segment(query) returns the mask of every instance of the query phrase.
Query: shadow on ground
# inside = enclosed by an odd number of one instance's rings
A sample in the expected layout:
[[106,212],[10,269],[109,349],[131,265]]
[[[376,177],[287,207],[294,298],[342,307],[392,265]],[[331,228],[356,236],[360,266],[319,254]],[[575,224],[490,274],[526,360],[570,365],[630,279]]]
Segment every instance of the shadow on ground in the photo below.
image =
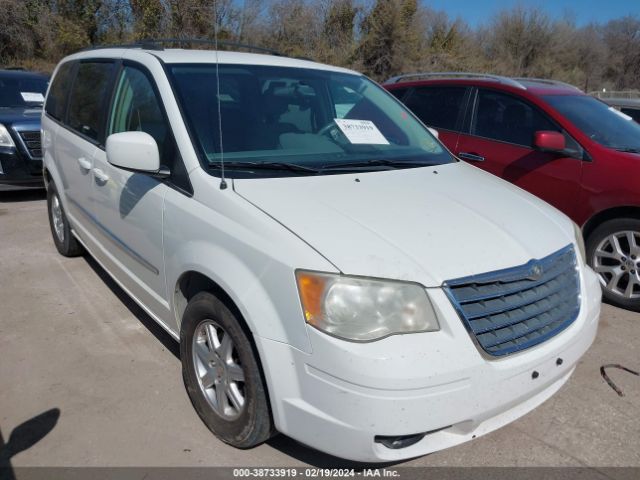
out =
[[15,477],[11,463],[11,458],[17,454],[30,448],[41,440],[54,429],[60,416],[60,411],[57,407],[44,412],[17,426],[11,433],[6,443],[0,428],[0,478],[7,479],[14,479]]
[[[273,448],[295,459],[318,468],[340,468],[361,470],[365,468],[380,468],[392,466],[392,463],[371,465],[346,460],[323,453],[306,446],[284,435],[280,434],[269,440],[267,444]],[[96,274],[112,292],[127,308],[149,332],[155,336],[161,344],[178,359],[180,359],[179,343],[161,327],[130,297],[92,257],[85,255],[84,259]]]
[[170,335],[154,320],[125,292],[99,264],[89,255],[85,255],[83,258],[96,274],[112,292],[138,320],[151,333],[160,341],[165,348],[169,351],[178,359],[180,358],[179,345],[177,341]]

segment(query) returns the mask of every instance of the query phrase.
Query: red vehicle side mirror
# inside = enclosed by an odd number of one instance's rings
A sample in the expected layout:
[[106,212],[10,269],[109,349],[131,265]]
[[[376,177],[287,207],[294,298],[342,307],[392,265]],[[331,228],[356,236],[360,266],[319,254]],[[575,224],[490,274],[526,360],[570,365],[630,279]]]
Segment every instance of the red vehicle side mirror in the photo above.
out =
[[560,152],[565,150],[566,146],[565,138],[563,134],[555,131],[536,131],[534,134],[534,146],[540,150],[552,152]]

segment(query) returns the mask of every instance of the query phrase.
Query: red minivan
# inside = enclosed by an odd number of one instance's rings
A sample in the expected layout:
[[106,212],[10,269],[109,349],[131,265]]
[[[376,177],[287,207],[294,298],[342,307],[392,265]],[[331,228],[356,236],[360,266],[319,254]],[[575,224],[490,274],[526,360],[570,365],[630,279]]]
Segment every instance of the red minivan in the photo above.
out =
[[640,310],[640,125],[624,114],[570,85],[549,80],[460,73],[438,73],[434,74],[411,74],[392,78],[383,85],[411,109],[428,126],[438,131],[440,140],[458,157],[490,172],[536,195],[564,212],[582,227],[589,263],[599,275],[605,298],[622,307]]

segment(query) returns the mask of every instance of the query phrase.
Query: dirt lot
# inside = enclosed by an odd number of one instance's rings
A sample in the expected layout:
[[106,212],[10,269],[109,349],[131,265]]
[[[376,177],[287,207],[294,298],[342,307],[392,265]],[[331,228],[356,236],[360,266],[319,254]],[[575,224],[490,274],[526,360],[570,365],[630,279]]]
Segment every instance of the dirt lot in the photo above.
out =
[[[337,460],[307,448],[283,436],[246,452],[222,444],[204,427],[193,410],[183,388],[176,346],[108,277],[96,263],[87,258],[66,259],[58,255],[50,239],[43,192],[0,192],[0,432],[6,443],[15,427],[43,413],[40,423],[53,429],[37,443],[11,458],[12,466],[275,466],[333,466]],[[640,370],[640,314],[604,305],[598,339],[581,362],[569,383],[554,397],[532,413],[502,429],[470,443],[401,464],[407,466],[640,466],[640,378],[618,371],[611,371],[611,377],[626,394],[621,398],[600,378],[599,367],[607,363],[619,363],[636,370]]]

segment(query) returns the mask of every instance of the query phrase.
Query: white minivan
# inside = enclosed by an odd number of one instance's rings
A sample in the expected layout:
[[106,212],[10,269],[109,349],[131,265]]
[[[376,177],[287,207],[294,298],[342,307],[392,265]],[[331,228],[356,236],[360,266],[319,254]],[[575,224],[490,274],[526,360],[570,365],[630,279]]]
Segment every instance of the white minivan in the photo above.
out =
[[279,431],[307,445],[342,458],[370,462],[392,461],[422,455],[476,438],[518,418],[548,399],[565,383],[596,335],[601,296],[597,276],[586,266],[580,231],[566,216],[530,194],[457,159],[397,100],[365,76],[350,70],[287,57],[222,51],[163,49],[159,44],[88,50],[65,58],[55,70],[42,119],[44,165],[52,238],[61,255],[72,256],[87,251],[146,312],[179,341],[184,381],[189,396],[202,421],[223,441],[240,448],[254,447]]

